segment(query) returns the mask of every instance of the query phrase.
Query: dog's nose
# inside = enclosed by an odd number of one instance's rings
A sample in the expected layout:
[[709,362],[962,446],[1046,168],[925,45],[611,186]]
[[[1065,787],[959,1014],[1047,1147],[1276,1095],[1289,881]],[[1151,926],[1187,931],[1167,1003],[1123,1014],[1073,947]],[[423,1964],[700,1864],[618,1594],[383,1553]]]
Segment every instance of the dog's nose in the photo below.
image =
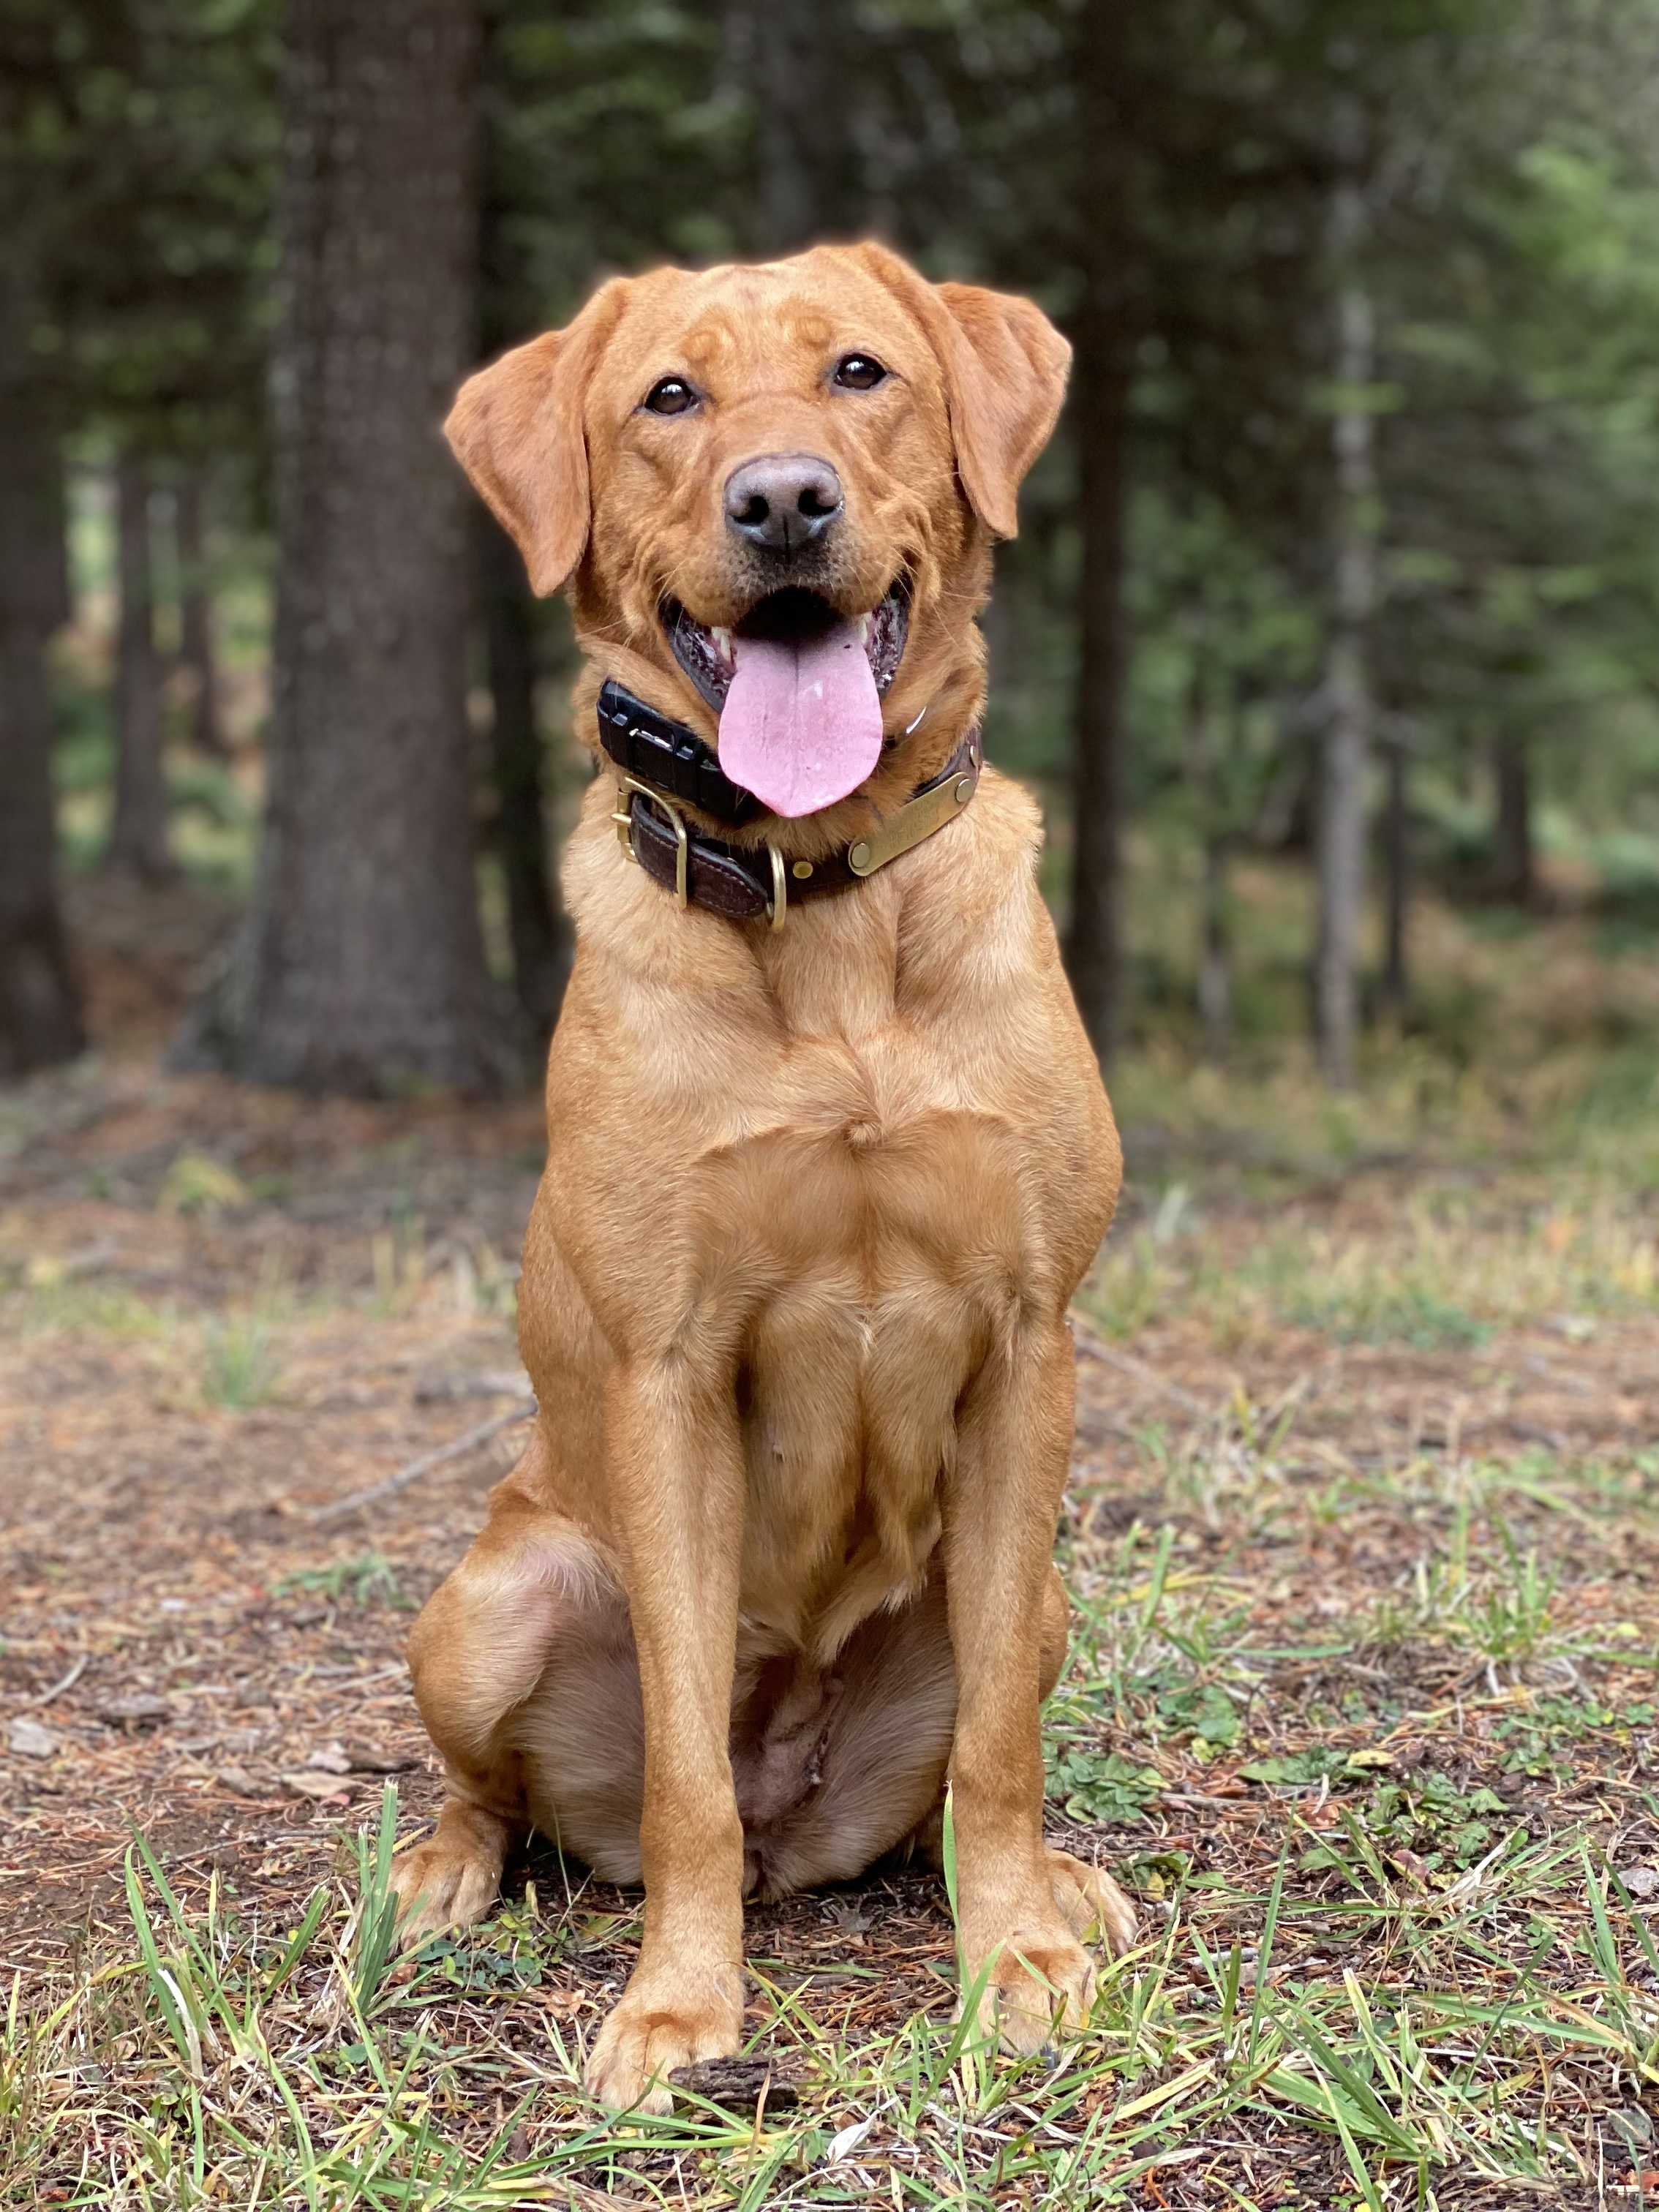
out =
[[822,458],[806,454],[773,454],[757,458],[742,465],[729,476],[725,489],[725,510],[729,529],[757,547],[771,553],[791,554],[822,537],[843,511],[843,491],[836,470]]

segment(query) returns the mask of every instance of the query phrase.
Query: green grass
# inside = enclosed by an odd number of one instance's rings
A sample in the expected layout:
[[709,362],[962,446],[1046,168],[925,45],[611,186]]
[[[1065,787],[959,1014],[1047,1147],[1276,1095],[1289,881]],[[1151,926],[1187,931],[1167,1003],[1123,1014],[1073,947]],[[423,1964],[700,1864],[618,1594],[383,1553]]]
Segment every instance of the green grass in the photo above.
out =
[[202,1395],[210,1404],[241,1411],[269,1401],[275,1394],[280,1376],[280,1359],[270,1322],[263,1314],[236,1315],[221,1322],[210,1322],[204,1329],[201,1379]]
[[[1062,1817],[1094,1828],[1147,1907],[1139,1948],[1106,1967],[1087,2033],[1030,2060],[999,2055],[958,2018],[947,1926],[931,1967],[937,1997],[897,2025],[858,2034],[781,1960],[755,1958],[749,2045],[799,2092],[789,2110],[732,2112],[690,2098],[666,2120],[599,2113],[580,2087],[585,2041],[599,2013],[549,2006],[576,1964],[601,1960],[614,1984],[631,1961],[639,1920],[532,1884],[483,1926],[393,1960],[387,1878],[399,1813],[389,1785],[377,1821],[342,1842],[337,1875],[276,1924],[243,1916],[212,1880],[185,1899],[140,1837],[127,1857],[125,1933],[106,1927],[44,2004],[14,1996],[0,2050],[0,2154],[13,2194],[73,2205],[467,2208],[630,2201],[665,2206],[1135,2207],[1164,2202],[1433,2208],[1476,2182],[1527,2203],[1626,2170],[1659,2081],[1659,1959],[1644,1913],[1570,1802],[1573,1790],[1637,1765],[1659,1714],[1659,1677],[1647,1632],[1577,1625],[1556,1559],[1566,1542],[1602,1560],[1654,1528],[1659,1467],[1408,1468],[1356,1477],[1298,1452],[1291,1422],[1239,1404],[1208,1446],[1232,1471],[1208,1487],[1165,1455],[1167,1516],[1103,1541],[1075,1527],[1067,1562],[1078,1598],[1073,1659],[1047,1715],[1050,1796]],[[1244,1567],[1251,1549],[1340,1524],[1382,1501],[1409,1513],[1424,1547],[1391,1626],[1356,1613],[1319,1645],[1289,1642]],[[384,1560],[371,1553],[291,1578],[285,1586],[365,1601],[387,1594]],[[1268,1810],[1233,1830],[1210,1813],[1168,1839],[1172,1809],[1244,1801]],[[1425,1655],[1476,1676],[1445,1705],[1422,1703]],[[1354,1688],[1291,1693],[1297,1670],[1341,1662]],[[1231,2194],[1178,2196],[1197,2153]],[[884,1972],[878,1929],[859,1987]]]
[[[1208,2142],[1291,2128],[1327,2141],[1340,2203],[1431,2203],[1448,2174],[1540,2183],[1583,2172],[1577,2096],[1613,2068],[1638,2089],[1659,2084],[1659,1958],[1621,1883],[1582,1845],[1506,1836],[1447,1888],[1403,1887],[1358,1819],[1305,1850],[1306,1824],[1292,1813],[1282,1853],[1264,1887],[1192,1877],[1147,1942],[1108,1969],[1088,2033],[1034,2060],[1003,2059],[949,2017],[948,1998],[895,2033],[851,2047],[763,1972],[755,2037],[800,2084],[799,2106],[773,2117],[690,2102],[669,2120],[601,2115],[580,2094],[579,2045],[544,2017],[530,2044],[501,2030],[575,1931],[573,1917],[504,1911],[474,1942],[430,1944],[406,1979],[389,1975],[387,1876],[397,1802],[388,1788],[377,1829],[356,1838],[342,1878],[306,1899],[291,1928],[243,1924],[216,1894],[186,1906],[140,1838],[127,1856],[128,1953],[93,1961],[47,2013],[10,2013],[0,2046],[0,2127],[15,2189],[48,2189],[64,2204],[453,2207],[592,2201],[609,2191],[653,2203],[961,2205],[1144,2203],[1141,2179]],[[1310,1863],[1329,1870],[1326,1894],[1297,1894]]]
[[[540,1872],[484,1924],[394,1961],[386,1945],[389,1850],[416,1830],[391,1795],[311,1895],[261,1876],[241,1890],[133,1844],[118,1918],[95,1920],[72,1960],[14,1984],[0,2043],[0,2202],[129,2207],[720,2206],[1057,2207],[1436,2208],[1607,2203],[1654,2155],[1659,2100],[1659,1454],[1650,1436],[1585,1451],[1458,1428],[1458,1396],[1545,1365],[1588,1407],[1638,1384],[1658,1302],[1652,1140],[1638,1113],[1648,1078],[1542,1095],[1519,1121],[1474,1081],[1452,1120],[1402,1088],[1331,1104],[1286,1076],[1227,1086],[1190,1067],[1164,1093],[1170,1142],[1141,1148],[1140,1182],[1085,1294],[1085,1416],[1113,1415],[1110,1474],[1081,1459],[1062,1532],[1074,1648],[1045,1719],[1050,1815],[1066,1843],[1110,1863],[1144,1907],[1139,1948],[1106,1968],[1089,2031],[1031,2060],[1001,2057],[957,2019],[958,1968],[944,1904],[901,1959],[873,1887],[862,1948],[838,1950],[831,1904],[809,1926],[840,1978],[799,1967],[802,1920],[754,1947],[749,2040],[799,2100],[756,2112],[688,2099],[668,2120],[599,2113],[580,2089],[585,2050],[637,1951],[639,1900]],[[464,1320],[511,1310],[511,1273],[463,1240],[438,1267],[412,1204],[392,1231],[355,1228],[353,1301],[392,1320],[436,1304]],[[245,1317],[216,1323],[158,1305],[192,1403],[248,1404],[273,1386],[278,1325],[301,1375],[311,1309],[278,1304],[274,1279]],[[401,1538],[276,1578],[331,1607],[331,1638],[399,1599],[398,1571],[441,1564]],[[23,1323],[99,1334],[106,1296],[15,1243],[4,1295]],[[1422,1394],[1434,1431],[1381,1444],[1364,1395],[1379,1374]],[[180,1169],[174,1194],[192,1236],[235,1237],[246,1206]],[[1151,1063],[1139,1062],[1119,1094],[1128,1121]]]
[[1545,1322],[1568,1338],[1604,1322],[1659,1311],[1659,1242],[1650,1193],[1583,1168],[1530,1181],[1513,1177],[1498,1194],[1466,1178],[1436,1188],[1430,1181],[1363,1225],[1330,1215],[1292,1182],[1282,1193],[1278,1224],[1265,1225],[1254,1212],[1246,1234],[1233,1211],[1207,1214],[1184,1203],[1184,1186],[1170,1184],[1147,1212],[1126,1211],[1079,1297],[1084,1311],[1115,1341],[1177,1318],[1206,1325],[1222,1347],[1238,1346],[1291,1326],[1344,1342],[1394,1346],[1424,1352],[1479,1348],[1500,1328]]
[[359,1608],[379,1602],[400,1609],[413,1609],[400,1586],[395,1563],[379,1551],[369,1551],[331,1563],[326,1567],[296,1571],[278,1578],[270,1587],[273,1596],[302,1594],[323,1597],[339,1604],[348,1594]]

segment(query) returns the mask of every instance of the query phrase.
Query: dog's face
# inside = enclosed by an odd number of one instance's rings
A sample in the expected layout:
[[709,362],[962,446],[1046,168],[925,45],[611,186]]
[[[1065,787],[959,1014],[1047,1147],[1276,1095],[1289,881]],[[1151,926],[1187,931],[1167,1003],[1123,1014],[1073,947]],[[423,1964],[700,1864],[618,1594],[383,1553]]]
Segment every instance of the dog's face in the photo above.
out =
[[886,808],[945,758],[981,703],[982,656],[972,617],[985,592],[991,536],[1014,534],[1017,484],[1054,427],[1070,349],[1030,302],[970,288],[931,285],[881,247],[821,247],[786,263],[690,273],[669,269],[605,285],[569,328],[515,350],[465,385],[447,428],[472,480],[520,545],[539,592],[570,583],[579,639],[598,678],[609,674],[716,742],[724,769],[778,815],[822,816],[857,791]]

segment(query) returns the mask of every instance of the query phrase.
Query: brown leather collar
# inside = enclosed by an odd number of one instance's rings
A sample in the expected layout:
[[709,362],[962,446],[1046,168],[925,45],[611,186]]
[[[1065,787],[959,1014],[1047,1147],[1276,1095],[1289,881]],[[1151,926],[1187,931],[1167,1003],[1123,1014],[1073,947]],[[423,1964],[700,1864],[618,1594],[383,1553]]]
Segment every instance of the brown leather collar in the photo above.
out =
[[614,819],[623,852],[656,882],[675,891],[681,905],[692,904],[733,921],[769,918],[774,931],[783,928],[790,903],[849,889],[954,818],[973,797],[983,763],[977,731],[969,731],[944,769],[874,831],[826,859],[793,859],[773,844],[742,848],[706,834],[687,822],[673,799],[631,774],[620,775]]

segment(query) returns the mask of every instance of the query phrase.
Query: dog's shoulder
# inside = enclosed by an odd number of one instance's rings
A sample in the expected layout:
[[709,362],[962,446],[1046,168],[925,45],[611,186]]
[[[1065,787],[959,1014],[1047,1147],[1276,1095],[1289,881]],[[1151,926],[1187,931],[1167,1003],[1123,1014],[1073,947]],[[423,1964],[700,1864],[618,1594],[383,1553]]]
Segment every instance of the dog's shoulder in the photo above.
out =
[[1013,987],[1057,960],[1053,927],[1037,884],[1037,866],[1044,836],[1041,811],[1023,785],[987,765],[973,802],[957,820],[907,857],[902,934],[903,963],[913,985],[969,973],[981,989],[1000,980]]

